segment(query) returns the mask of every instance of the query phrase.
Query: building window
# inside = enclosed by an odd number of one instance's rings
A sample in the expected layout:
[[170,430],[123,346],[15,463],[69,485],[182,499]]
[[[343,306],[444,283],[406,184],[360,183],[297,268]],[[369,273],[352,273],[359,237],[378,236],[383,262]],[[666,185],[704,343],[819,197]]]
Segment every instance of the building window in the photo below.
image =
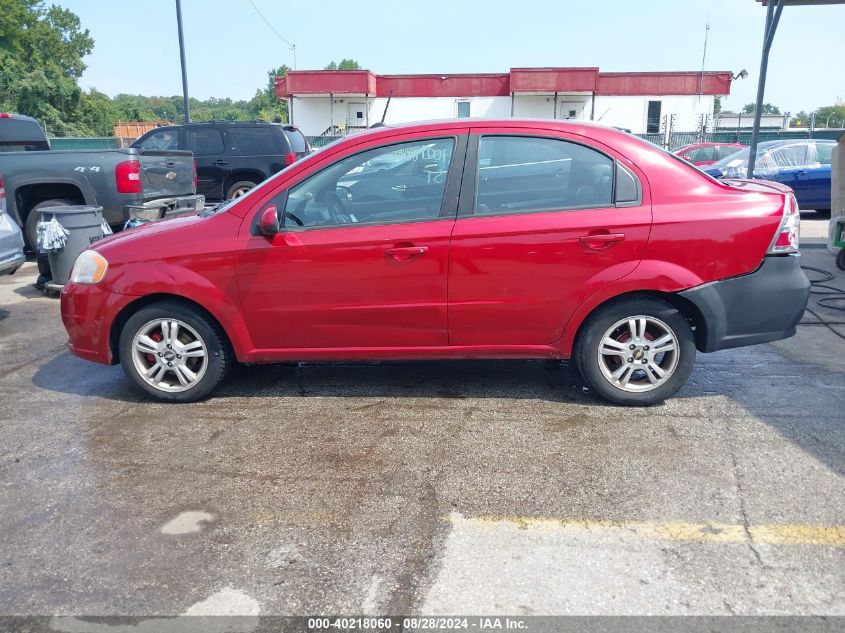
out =
[[661,101],[648,101],[647,112],[646,133],[660,133],[661,113]]
[[456,103],[457,109],[457,118],[470,118],[470,101],[459,101]]

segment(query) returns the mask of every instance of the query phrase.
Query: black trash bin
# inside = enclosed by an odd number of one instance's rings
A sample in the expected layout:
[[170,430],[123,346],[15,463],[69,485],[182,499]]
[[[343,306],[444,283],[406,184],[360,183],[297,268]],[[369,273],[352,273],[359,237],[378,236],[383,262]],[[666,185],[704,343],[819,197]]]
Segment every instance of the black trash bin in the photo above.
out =
[[69,233],[66,243],[62,249],[48,253],[49,262],[52,276],[52,284],[62,286],[68,281],[73,265],[78,255],[85,250],[93,243],[104,237],[102,207],[76,205],[78,206],[60,206],[41,209],[41,221],[49,221],[55,218]]

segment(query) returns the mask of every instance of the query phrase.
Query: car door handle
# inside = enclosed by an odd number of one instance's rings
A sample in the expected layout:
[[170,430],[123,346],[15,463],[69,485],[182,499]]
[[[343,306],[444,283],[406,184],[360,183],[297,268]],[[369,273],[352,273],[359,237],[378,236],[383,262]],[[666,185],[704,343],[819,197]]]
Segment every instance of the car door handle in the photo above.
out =
[[225,160],[219,159],[213,162],[214,165],[227,165],[229,162]]
[[807,172],[804,170],[800,170],[796,172],[797,176],[803,176],[807,175]]
[[428,246],[400,246],[391,248],[385,250],[385,254],[391,257],[397,261],[406,261],[424,254],[428,251]]
[[392,190],[397,191],[406,191],[407,189],[407,185],[402,184],[404,185],[395,185],[391,187]]
[[579,243],[584,247],[595,250],[605,249],[615,243],[622,242],[625,238],[625,233],[597,233],[579,237]]

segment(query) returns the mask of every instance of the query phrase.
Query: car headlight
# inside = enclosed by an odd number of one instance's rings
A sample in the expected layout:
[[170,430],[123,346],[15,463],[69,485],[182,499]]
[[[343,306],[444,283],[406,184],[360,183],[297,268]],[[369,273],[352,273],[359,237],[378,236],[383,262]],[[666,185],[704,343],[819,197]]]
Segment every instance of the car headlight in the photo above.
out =
[[77,258],[71,271],[70,280],[73,283],[88,284],[98,284],[105,276],[108,269],[108,262],[102,255],[92,250],[85,250]]

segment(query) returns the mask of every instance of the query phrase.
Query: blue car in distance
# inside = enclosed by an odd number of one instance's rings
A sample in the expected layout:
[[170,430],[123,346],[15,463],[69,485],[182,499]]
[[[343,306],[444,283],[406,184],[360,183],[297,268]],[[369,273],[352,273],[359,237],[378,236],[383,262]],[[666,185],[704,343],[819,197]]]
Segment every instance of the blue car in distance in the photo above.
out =
[[[756,156],[754,178],[776,181],[792,188],[795,193],[800,209],[829,212],[831,208],[831,160],[836,141],[817,139],[770,141],[759,143]],[[704,169],[705,172],[716,178],[745,178],[748,164],[749,149],[746,148],[722,159]]]

